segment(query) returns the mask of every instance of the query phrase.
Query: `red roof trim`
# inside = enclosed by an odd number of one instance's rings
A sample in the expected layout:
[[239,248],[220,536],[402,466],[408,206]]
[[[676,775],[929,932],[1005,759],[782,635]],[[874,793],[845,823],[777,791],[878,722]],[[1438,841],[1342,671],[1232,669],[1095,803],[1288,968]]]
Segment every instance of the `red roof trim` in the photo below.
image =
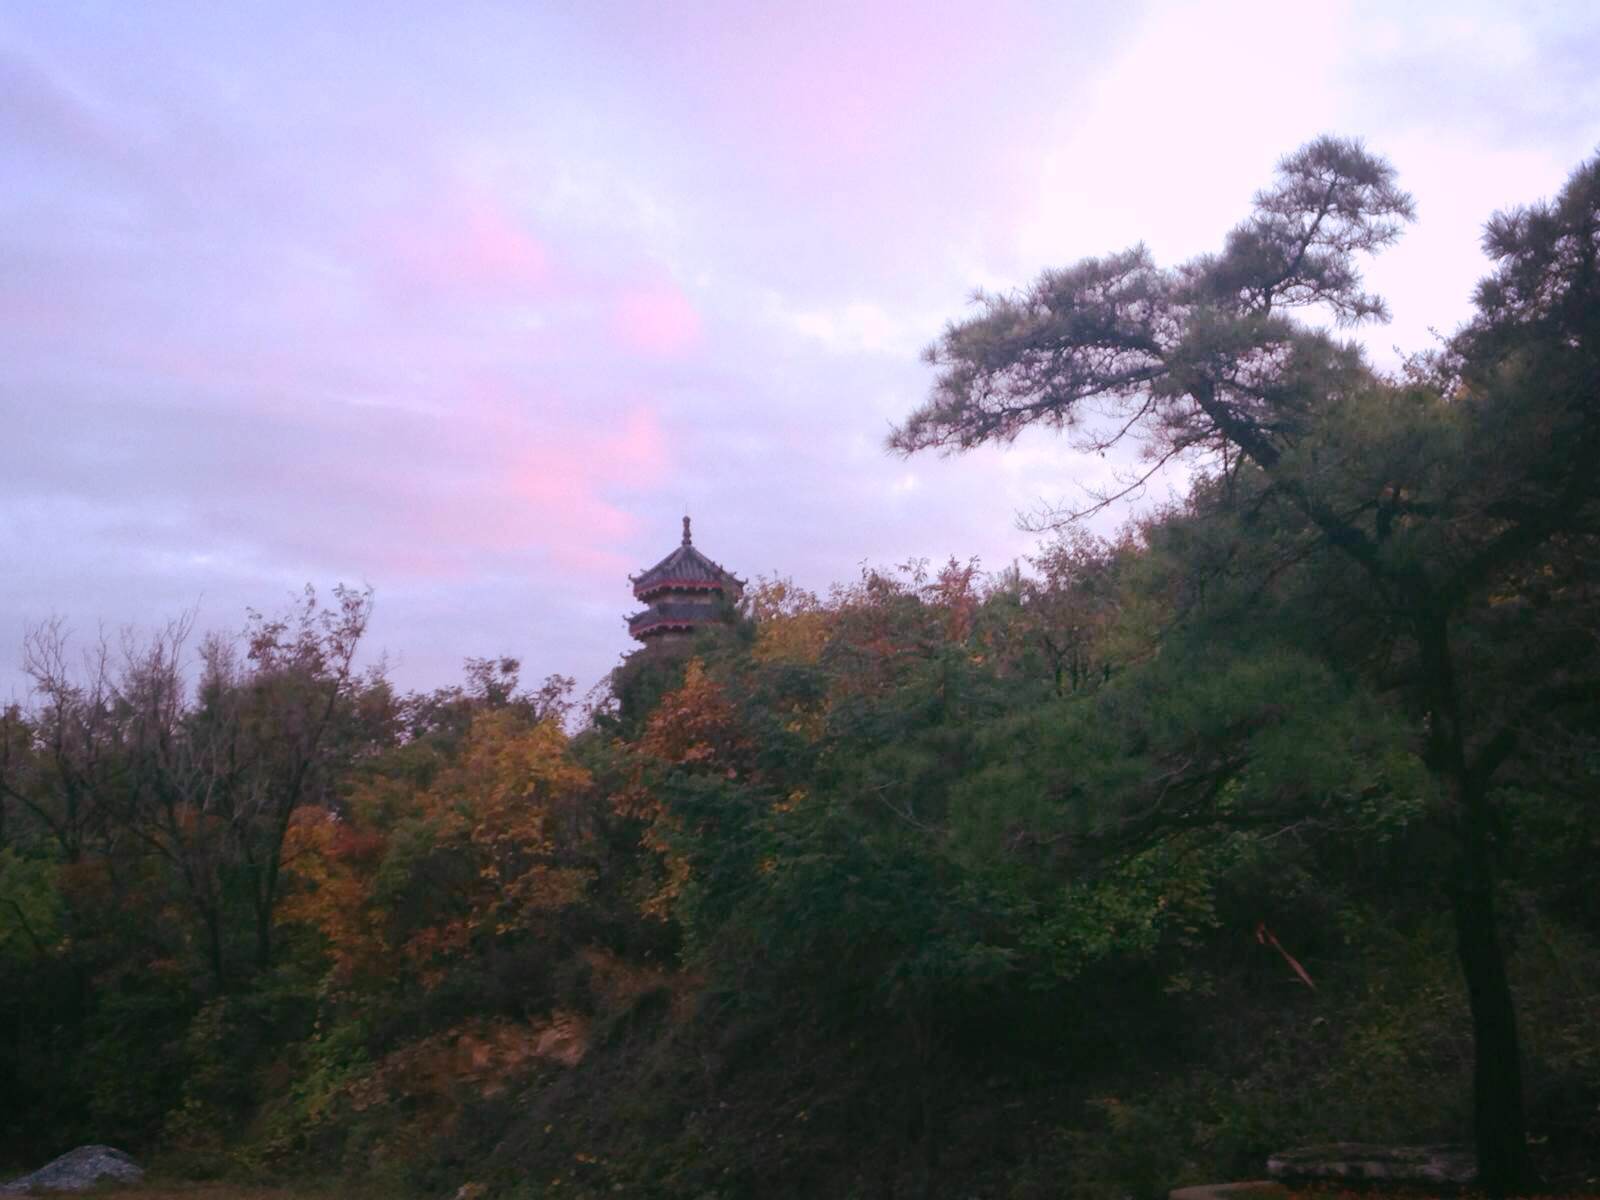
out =
[[692,631],[704,622],[687,621],[680,619],[669,619],[655,622],[630,630],[631,635],[641,640],[649,634],[656,632],[677,630],[684,631]]
[[723,591],[729,586],[726,581],[699,580],[693,579],[665,579],[651,582],[642,587],[636,585],[634,590],[636,597],[642,599],[666,590],[695,591]]

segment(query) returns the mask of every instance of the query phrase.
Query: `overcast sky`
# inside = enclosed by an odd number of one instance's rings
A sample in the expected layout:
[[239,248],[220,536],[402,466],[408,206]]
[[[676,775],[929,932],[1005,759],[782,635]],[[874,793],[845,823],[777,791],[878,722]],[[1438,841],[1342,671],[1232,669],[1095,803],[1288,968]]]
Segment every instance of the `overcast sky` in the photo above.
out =
[[929,385],[917,352],[983,288],[1018,287],[1042,269],[1144,240],[1168,264],[1217,246],[1284,153],[1323,131],[1360,137],[1391,160],[1418,201],[1419,223],[1367,275],[1393,306],[1394,323],[1363,335],[1378,362],[1424,346],[1467,316],[1482,222],[1494,210],[1549,195],[1600,142],[1600,4],[1103,3],[823,0],[644,3],[157,3],[0,0],[0,700],[25,695],[19,648],[28,624],[58,614],[84,639],[196,608],[201,627],[238,628],[248,607],[274,610],[304,584],[369,583],[377,595],[370,640],[403,688],[455,682],[465,655],[517,654],[530,680],[558,670],[590,686],[627,650],[628,576],[672,549],[688,510],[700,548],[743,576],[782,573],[819,590],[870,563],[976,555],[995,570],[1033,548],[1015,514],[1073,496],[1112,468],[1041,436],[958,459],[889,457],[882,439]]

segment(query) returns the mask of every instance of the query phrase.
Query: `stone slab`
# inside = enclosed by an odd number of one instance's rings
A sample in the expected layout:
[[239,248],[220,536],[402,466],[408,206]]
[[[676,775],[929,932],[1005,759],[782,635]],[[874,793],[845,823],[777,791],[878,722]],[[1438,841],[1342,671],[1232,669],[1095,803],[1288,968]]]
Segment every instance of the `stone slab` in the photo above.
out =
[[17,1194],[47,1191],[82,1191],[104,1181],[133,1184],[142,1180],[144,1172],[129,1155],[112,1147],[101,1145],[87,1145],[72,1150],[33,1172],[0,1185],[0,1194]]
[[1268,1173],[1277,1180],[1318,1180],[1344,1182],[1380,1182],[1464,1185],[1473,1181],[1477,1174],[1474,1154],[1464,1147],[1451,1145],[1413,1146],[1391,1146],[1363,1143],[1334,1143],[1299,1148],[1269,1155]]

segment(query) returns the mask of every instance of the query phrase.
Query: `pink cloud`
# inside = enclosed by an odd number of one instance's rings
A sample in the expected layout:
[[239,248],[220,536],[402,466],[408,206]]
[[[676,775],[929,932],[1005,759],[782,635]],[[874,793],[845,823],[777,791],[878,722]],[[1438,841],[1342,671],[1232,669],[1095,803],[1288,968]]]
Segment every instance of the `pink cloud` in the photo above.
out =
[[485,192],[458,196],[438,206],[378,226],[368,252],[377,254],[381,276],[402,294],[429,293],[504,295],[539,291],[550,277],[549,253],[503,200]]
[[618,296],[613,309],[613,330],[624,345],[644,353],[669,357],[683,353],[700,339],[702,327],[698,312],[681,290],[669,284],[631,289]]
[[667,5],[643,14],[607,36],[637,39],[649,45],[648,61],[668,75],[675,92],[695,108],[695,117],[737,137],[753,155],[741,160],[791,179],[796,170],[841,170],[884,159],[888,151],[928,136],[930,115],[936,120],[969,104],[974,85],[991,89],[999,66],[1038,33],[1037,20],[1017,0],[993,0],[976,21],[970,8],[944,0],[916,5],[825,0],[803,5],[754,6],[714,0],[697,20],[685,21]]
[[665,475],[669,462],[665,436],[654,408],[637,406],[628,413],[619,433],[603,439],[603,445],[629,481],[640,484],[656,483]]
[[404,523],[411,535],[384,558],[390,567],[430,577],[464,577],[481,568],[482,557],[536,551],[562,570],[587,579],[620,580],[634,567],[617,550],[636,528],[636,517],[611,497],[613,492],[651,486],[670,466],[667,440],[655,410],[639,404],[608,429],[593,422],[579,424],[567,414],[552,411],[548,398],[532,398],[498,382],[482,381],[449,426],[437,431],[452,460],[482,464],[446,490],[405,495]]
[[[526,573],[529,588],[596,585],[601,594],[624,587],[627,572],[639,567],[619,553],[638,527],[626,497],[656,484],[671,469],[670,443],[657,412],[647,401],[621,405],[606,415],[583,411],[559,394],[493,374],[472,379],[444,411],[388,410],[314,401],[280,405],[269,396],[238,397],[237,411],[226,413],[207,403],[191,413],[210,429],[248,428],[249,436],[217,445],[203,470],[202,490],[229,488],[240,496],[275,497],[292,490],[296,503],[229,504],[207,514],[212,527],[242,542],[264,542],[298,562],[326,562],[384,587],[407,581],[462,581]],[[162,366],[167,378],[209,378],[213,364],[173,353]],[[186,428],[191,417],[175,412],[164,418]],[[285,470],[307,486],[285,489]]]
[[536,530],[542,548],[562,565],[597,572],[614,571],[627,564],[609,548],[627,538],[635,530],[635,516],[605,498],[605,493],[616,486],[644,487],[660,478],[667,465],[666,441],[654,410],[638,407],[629,413],[617,433],[596,435],[586,431],[569,431],[566,436],[529,442],[509,466],[506,491],[524,509],[530,530]]

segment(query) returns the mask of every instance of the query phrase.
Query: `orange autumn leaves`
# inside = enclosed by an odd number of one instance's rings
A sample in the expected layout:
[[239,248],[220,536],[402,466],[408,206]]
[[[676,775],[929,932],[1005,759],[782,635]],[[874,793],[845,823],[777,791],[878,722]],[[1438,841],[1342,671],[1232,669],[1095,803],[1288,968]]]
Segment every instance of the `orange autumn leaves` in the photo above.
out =
[[[887,572],[873,571],[822,598],[783,580],[762,581],[750,594],[756,633],[746,674],[690,660],[679,687],[660,698],[638,738],[609,760],[599,784],[576,759],[558,723],[536,721],[529,708],[488,699],[456,733],[404,743],[365,764],[337,810],[303,808],[288,834],[286,863],[293,880],[279,919],[317,935],[312,949],[325,955],[338,988],[414,976],[430,987],[468,956],[496,939],[558,936],[562,913],[583,902],[599,878],[596,830],[620,818],[645,854],[605,883],[648,916],[671,919],[692,878],[686,849],[714,836],[715,811],[669,803],[669,778],[750,789],[746,801],[782,817],[807,794],[791,781],[760,778],[758,751],[775,729],[812,749],[828,742],[833,724],[861,703],[888,695],[953,658],[1003,675],[1021,652],[1000,617],[1010,593],[985,591],[975,564],[951,561],[934,571],[917,561]],[[762,733],[748,723],[753,710],[772,724]],[[750,687],[762,693],[752,711]]]
[[635,902],[648,915],[668,918],[689,877],[688,863],[674,850],[678,821],[658,799],[651,776],[660,765],[732,779],[747,776],[754,747],[720,688],[695,660],[680,687],[662,699],[612,795],[604,797],[589,772],[574,759],[568,737],[554,721],[536,722],[514,707],[487,708],[475,713],[460,745],[420,748],[369,765],[338,811],[308,808],[298,813],[288,834],[286,864],[294,881],[280,913],[285,925],[316,933],[317,950],[327,957],[331,985],[341,990],[413,977],[429,988],[443,981],[456,965],[498,939],[558,937],[561,914],[582,903],[596,877],[595,829],[613,815],[639,822],[639,839],[651,864],[638,881]]
[[279,920],[286,924],[308,926],[322,934],[333,968],[333,977],[343,983],[357,976],[388,977],[387,951],[378,916],[371,904],[371,880],[376,861],[381,859],[386,840],[382,836],[355,829],[329,810],[304,808],[295,813],[285,839],[284,861],[295,884],[279,909]]
[[584,824],[581,804],[591,785],[589,774],[569,759],[565,734],[550,720],[523,729],[511,712],[489,712],[475,721],[464,762],[444,775],[425,796],[444,839],[468,846],[480,869],[471,900],[471,924],[501,933],[527,928],[542,913],[554,912],[578,900],[588,879],[585,869],[566,861],[561,849],[581,838]]
[[717,684],[707,674],[700,659],[689,660],[681,687],[665,696],[648,723],[640,748],[646,755],[680,767],[695,764],[725,772],[731,778],[736,777],[750,749],[750,741]]
[[665,696],[651,716],[639,745],[642,757],[632,785],[618,797],[617,809],[624,815],[642,822],[641,841],[660,863],[660,875],[640,905],[644,914],[666,919],[690,878],[689,862],[674,846],[682,823],[645,780],[651,765],[714,773],[734,781],[749,770],[748,759],[753,747],[736,714],[698,658],[688,661],[682,686]]
[[[397,799],[393,780],[380,776],[355,788],[344,813],[303,809],[290,832],[288,862],[298,884],[282,910],[285,921],[312,927],[321,934],[338,980],[348,982],[353,976],[388,977],[409,965],[430,985],[442,978],[448,963],[482,939],[541,933],[554,915],[581,899],[592,873],[582,849],[589,830],[584,816],[591,785],[590,774],[570,758],[567,736],[553,720],[535,723],[510,709],[491,709],[475,715],[461,750],[423,786]],[[385,809],[391,819],[366,825],[363,813]]]

